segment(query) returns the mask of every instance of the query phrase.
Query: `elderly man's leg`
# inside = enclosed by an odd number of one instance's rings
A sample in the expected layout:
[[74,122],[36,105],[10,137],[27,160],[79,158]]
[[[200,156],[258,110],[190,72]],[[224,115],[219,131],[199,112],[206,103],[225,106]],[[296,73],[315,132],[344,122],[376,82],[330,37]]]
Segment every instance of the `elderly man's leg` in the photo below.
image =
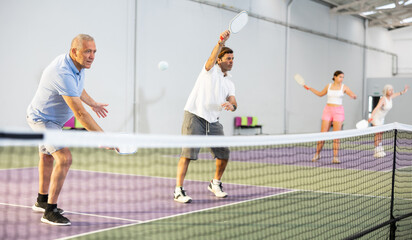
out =
[[50,183],[49,192],[48,205],[44,214],[41,220],[42,222],[54,225],[70,225],[70,220],[61,215],[61,214],[57,208],[57,201],[65,180],[70,167],[72,162],[72,156],[70,151],[68,148],[64,148],[57,151],[52,154],[56,162],[50,177]]

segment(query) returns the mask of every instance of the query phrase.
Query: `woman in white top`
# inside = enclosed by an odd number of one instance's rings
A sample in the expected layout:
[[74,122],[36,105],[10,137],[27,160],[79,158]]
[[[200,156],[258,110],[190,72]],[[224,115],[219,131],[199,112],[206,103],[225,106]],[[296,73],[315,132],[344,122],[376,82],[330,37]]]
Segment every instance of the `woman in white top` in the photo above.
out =
[[[371,116],[368,121],[372,123],[373,126],[379,126],[384,124],[384,119],[386,115],[390,110],[392,107],[392,99],[402,95],[407,92],[408,88],[407,84],[402,92],[394,93],[393,88],[393,86],[388,84],[389,85],[385,85],[383,90],[383,94],[374,110],[372,112]],[[374,147],[375,145],[375,153],[374,155],[376,158],[383,157],[386,155],[382,146],[381,145],[382,137],[382,133],[377,133],[375,136]]]
[[[328,132],[333,122],[333,131],[341,131],[344,118],[344,109],[342,103],[343,97],[345,93],[353,99],[356,99],[356,95],[345,85],[343,83],[344,73],[341,71],[336,71],[333,76],[333,83],[326,85],[324,89],[320,92],[312,88],[305,85],[304,87],[312,92],[316,95],[320,97],[327,95],[328,99],[325,107],[323,112],[322,119],[321,132]],[[333,145],[333,158],[332,163],[340,163],[338,156],[339,143],[339,139],[335,139]],[[314,163],[320,159],[320,152],[322,149],[325,141],[319,141],[317,145],[316,153],[312,160]]]

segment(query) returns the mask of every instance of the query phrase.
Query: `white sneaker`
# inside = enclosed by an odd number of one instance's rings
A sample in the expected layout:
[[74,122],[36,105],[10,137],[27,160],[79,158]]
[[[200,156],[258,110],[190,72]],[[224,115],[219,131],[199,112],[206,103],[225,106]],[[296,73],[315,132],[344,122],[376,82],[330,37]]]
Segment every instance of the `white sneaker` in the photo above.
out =
[[336,164],[340,164],[340,162],[338,158],[339,157],[333,157],[332,163]]
[[379,146],[375,148],[375,152],[374,157],[377,158],[381,158],[386,156],[386,152],[385,154],[383,147],[381,146]]
[[208,186],[208,190],[214,193],[216,197],[223,198],[227,197],[228,194],[227,193],[223,191],[222,183],[220,181],[218,184],[214,184],[212,180]]
[[374,154],[374,157],[377,158],[381,158],[386,156],[386,153],[384,152],[378,152]]
[[312,157],[312,162],[317,162],[320,158],[320,154],[315,154],[313,158]]
[[186,195],[186,191],[182,188],[184,187],[179,187],[175,189],[174,194],[174,201],[182,203],[190,203],[192,200],[192,198]]

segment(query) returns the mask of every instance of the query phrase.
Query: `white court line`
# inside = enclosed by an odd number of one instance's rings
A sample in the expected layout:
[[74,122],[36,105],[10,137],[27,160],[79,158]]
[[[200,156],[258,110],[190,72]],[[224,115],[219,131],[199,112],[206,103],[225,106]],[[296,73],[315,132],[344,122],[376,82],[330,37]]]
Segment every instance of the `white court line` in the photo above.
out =
[[14,204],[4,203],[0,203],[0,205],[10,206],[15,207],[27,208],[31,208],[31,206],[20,205]]
[[138,220],[130,219],[114,217],[101,215],[93,214],[83,213],[79,212],[65,211],[65,212],[73,214],[83,215],[86,216],[90,216],[94,217],[110,219],[126,221],[132,222],[136,222],[139,223],[144,221]]
[[[115,220],[119,220],[133,222],[139,222],[137,223],[144,222],[140,220],[136,220],[130,219],[120,218],[108,216],[93,214],[83,213],[79,212],[65,211],[65,213],[68,213],[80,215],[89,216],[101,218],[111,219]],[[15,207],[26,208],[33,208],[30,206],[14,204],[4,203],[0,203],[0,205]]]
[[35,166],[37,167],[26,167],[18,168],[14,168],[0,169],[0,171],[11,170],[19,170],[32,169],[36,169],[39,167]]
[[[84,172],[97,173],[113,175],[133,176],[140,177],[145,177],[161,179],[172,180],[176,180],[176,178],[174,177],[169,177],[151,176],[145,175],[131,174],[117,173],[103,172],[99,171],[85,170],[74,169],[70,171],[76,170],[74,171]],[[280,189],[291,190],[288,188],[278,187],[268,186],[264,186],[252,185],[237,183],[226,183],[224,184],[239,186],[245,186],[259,188],[265,188]],[[185,181],[208,183],[209,183],[209,181],[199,180],[194,180],[186,178]]]
[[[336,192],[320,191],[309,190],[301,189],[294,189],[297,191],[307,192],[311,192],[327,194],[345,195],[352,196],[362,197],[377,198],[386,199],[390,199],[391,197],[380,196],[370,195],[359,194],[349,193]],[[412,201],[412,199],[406,198],[395,198],[395,200],[403,200]]]
[[[396,168],[395,170],[401,170],[405,169],[410,168],[412,169],[412,165],[408,165],[410,166],[405,166]],[[393,169],[388,169],[390,170],[381,171],[386,173],[389,172],[393,172]],[[411,173],[407,172],[402,172],[408,174],[412,174],[412,171]]]
[[[398,168],[395,170],[402,170],[410,167],[404,167],[402,168]],[[384,171],[382,172],[388,173],[392,172],[392,170],[386,170],[388,171]],[[412,174],[412,171],[411,173],[407,172],[401,172],[404,174]]]
[[243,203],[260,200],[263,199],[290,193],[295,192],[294,190],[289,190],[291,191],[286,191],[281,193],[277,193],[275,194],[257,198],[251,199],[246,200],[228,204],[213,207],[182,213],[154,219],[149,220],[131,224],[103,229],[90,232],[71,236],[69,237],[60,238],[57,240],[64,240],[79,237],[101,232],[118,229],[131,226],[153,222],[167,219],[186,215],[196,213],[202,212],[215,209],[231,206]]

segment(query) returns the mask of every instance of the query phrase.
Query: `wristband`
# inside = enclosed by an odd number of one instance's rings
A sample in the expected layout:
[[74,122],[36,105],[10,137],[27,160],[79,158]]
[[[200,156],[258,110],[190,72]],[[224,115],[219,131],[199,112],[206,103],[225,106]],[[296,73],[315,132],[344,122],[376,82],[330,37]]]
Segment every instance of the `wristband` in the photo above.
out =
[[236,111],[237,108],[236,105],[232,104],[233,108],[234,108],[233,111]]
[[304,85],[304,88],[307,90],[311,89],[307,86],[305,85]]

